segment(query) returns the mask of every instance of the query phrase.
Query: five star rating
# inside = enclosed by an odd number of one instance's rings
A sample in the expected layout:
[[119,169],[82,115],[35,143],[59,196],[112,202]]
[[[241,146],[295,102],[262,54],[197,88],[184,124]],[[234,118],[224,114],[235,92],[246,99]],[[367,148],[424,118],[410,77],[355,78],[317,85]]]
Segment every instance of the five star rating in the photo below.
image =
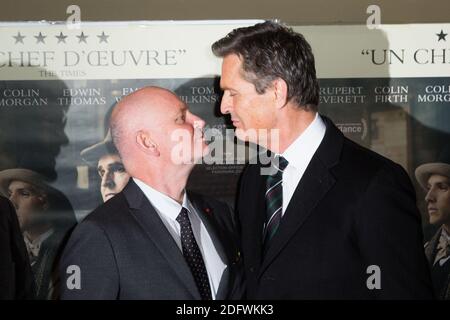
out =
[[[33,36],[35,38],[36,44],[43,43],[41,44],[46,44],[47,38],[48,36],[40,32],[38,34]],[[24,40],[28,36],[20,34],[22,32],[18,32],[16,36],[12,36],[15,40],[15,44],[25,44]],[[81,34],[74,36],[78,39],[78,43],[88,43],[89,36],[83,32],[79,33]],[[110,36],[106,34],[103,30],[102,33],[96,36],[98,39],[98,43],[108,43],[108,39]],[[58,35],[53,36],[57,39],[57,44],[64,43],[65,45],[66,40],[69,36],[62,33],[61,31]],[[446,36],[449,35],[442,30],[441,29],[440,33],[435,33],[438,38],[438,42],[442,40],[446,42]]]
[[441,30],[440,33],[436,34],[438,37],[438,42],[442,40],[446,41],[446,37],[448,34],[443,32],[443,30]]
[[[48,35],[41,32],[37,34],[31,36],[22,34],[21,32],[17,32],[17,34],[11,37],[14,38],[15,44],[25,44],[26,41],[25,38],[28,38],[36,44],[40,43],[45,44],[53,38],[53,37]],[[76,39],[77,43],[88,43],[88,41],[95,41],[96,38],[98,43],[108,43],[108,39],[110,36],[103,31],[100,35],[92,36],[90,40],[90,35],[86,34],[82,32],[74,37],[72,37]],[[70,37],[62,32],[53,36],[56,38],[57,44],[67,43],[66,41]]]

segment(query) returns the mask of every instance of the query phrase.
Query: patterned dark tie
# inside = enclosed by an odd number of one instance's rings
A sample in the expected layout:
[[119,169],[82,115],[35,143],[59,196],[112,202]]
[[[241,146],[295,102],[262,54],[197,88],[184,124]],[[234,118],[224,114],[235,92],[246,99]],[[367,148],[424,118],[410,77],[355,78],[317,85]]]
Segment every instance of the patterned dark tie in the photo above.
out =
[[188,215],[188,211],[184,206],[176,219],[180,223],[181,235],[182,250],[186,261],[189,266],[202,299],[203,300],[212,300],[211,290],[208,276],[202,255],[194,236],[190,221]]
[[273,165],[275,172],[273,175],[267,175],[266,188],[265,198],[266,206],[266,219],[264,227],[264,246],[266,250],[269,243],[272,238],[275,234],[278,228],[281,221],[282,215],[283,194],[282,187],[282,174],[288,163],[286,159],[280,156],[277,156]]

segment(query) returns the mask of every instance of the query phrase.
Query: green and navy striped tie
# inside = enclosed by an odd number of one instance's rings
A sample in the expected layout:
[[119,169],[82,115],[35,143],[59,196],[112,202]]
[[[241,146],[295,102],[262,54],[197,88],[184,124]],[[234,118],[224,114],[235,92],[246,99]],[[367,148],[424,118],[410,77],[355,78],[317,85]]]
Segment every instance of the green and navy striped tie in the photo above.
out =
[[282,215],[283,194],[282,185],[282,175],[284,170],[288,164],[288,161],[284,158],[280,156],[277,156],[272,166],[274,167],[275,173],[267,176],[266,187],[265,199],[266,205],[266,221],[264,225],[264,246],[267,248],[270,241],[275,234],[278,228],[281,221]]

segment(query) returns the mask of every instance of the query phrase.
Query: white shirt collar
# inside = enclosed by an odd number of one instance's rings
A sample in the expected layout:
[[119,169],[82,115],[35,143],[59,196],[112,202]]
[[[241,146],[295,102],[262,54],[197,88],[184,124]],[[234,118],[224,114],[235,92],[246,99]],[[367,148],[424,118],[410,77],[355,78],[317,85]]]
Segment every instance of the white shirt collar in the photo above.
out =
[[450,240],[450,235],[449,235],[444,227],[442,227],[442,233],[441,233],[445,238],[446,236],[447,240]]
[[307,166],[320,144],[325,134],[326,126],[322,119],[317,112],[315,118],[302,134],[300,134],[288,148],[281,154],[289,163],[288,165],[298,169],[300,169]]
[[181,233],[180,224],[175,220],[183,207],[187,208],[189,217],[194,235],[201,252],[203,256],[209,279],[211,286],[213,299],[215,299],[224,270],[226,266],[220,257],[208,231],[202,221],[199,214],[188,198],[185,191],[183,198],[182,205],[171,198],[149,186],[140,180],[133,178],[137,185],[144,193],[152,205],[180,250],[182,253]]
[[48,238],[53,234],[54,230],[55,229],[51,228],[45,232],[35,239],[33,241],[29,239],[26,233],[24,233],[24,238],[25,242],[32,246],[39,246]]
[[180,213],[183,206],[184,208],[190,209],[189,201],[185,191],[183,198],[183,203],[181,204],[176,201],[165,194],[160,192],[138,179],[133,177],[134,182],[138,185],[152,205],[158,212],[173,221],[176,221],[176,219]]
[[55,229],[51,228],[45,232],[35,239],[33,241],[29,239],[26,233],[23,233],[23,236],[26,247],[29,254],[32,254],[32,256],[36,257],[38,256],[43,242],[49,238],[54,232],[54,230]]

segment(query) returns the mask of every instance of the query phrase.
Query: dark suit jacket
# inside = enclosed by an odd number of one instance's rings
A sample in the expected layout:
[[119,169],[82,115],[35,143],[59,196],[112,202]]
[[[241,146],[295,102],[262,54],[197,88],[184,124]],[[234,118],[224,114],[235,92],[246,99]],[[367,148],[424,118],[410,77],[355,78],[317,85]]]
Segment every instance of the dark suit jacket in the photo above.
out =
[[61,254],[70,234],[70,229],[56,229],[52,235],[41,244],[41,247],[36,261],[31,268],[35,279],[35,286],[34,298],[37,300],[58,300],[60,297],[60,286],[59,267],[58,265]]
[[[247,298],[252,299],[373,299],[432,298],[432,289],[428,266],[424,255],[420,215],[416,205],[415,192],[407,174],[400,166],[385,158],[352,142],[341,133],[329,119],[323,117],[326,124],[325,137],[313,157],[296,189],[266,254],[262,255],[262,233],[265,216],[264,192],[266,176],[260,175],[261,164],[249,165],[244,172],[241,181],[238,203],[238,211],[241,228],[243,257],[247,284]],[[367,273],[367,268],[372,265],[380,266],[381,273],[381,289],[369,290],[366,283],[373,272]]]
[[[450,300],[450,272],[446,270],[450,270],[450,261],[448,261],[441,267],[437,265],[433,266],[436,255],[438,251],[437,249],[439,242],[442,230],[442,225],[430,240],[430,241],[425,244],[425,254],[429,263],[430,268],[432,273],[432,279],[434,278],[438,283],[434,282],[433,284],[435,291],[435,295],[437,299],[444,300]],[[442,277],[438,276],[445,270]]]
[[11,203],[5,198],[0,196],[0,300],[7,299],[31,299],[33,296],[33,279],[26,249],[15,211]]
[[[131,179],[123,191],[99,207],[75,228],[64,251],[61,263],[62,299],[201,299],[190,270],[179,248],[150,203],[138,186]],[[189,199],[196,208],[212,239],[219,255],[227,266],[221,279],[216,298],[221,299],[242,298],[242,283],[243,278],[236,234],[234,232],[234,222],[229,208],[223,203],[194,194],[188,193]],[[67,289],[66,282],[69,275],[66,271],[69,265],[76,265],[80,267],[81,275],[81,289]]]

